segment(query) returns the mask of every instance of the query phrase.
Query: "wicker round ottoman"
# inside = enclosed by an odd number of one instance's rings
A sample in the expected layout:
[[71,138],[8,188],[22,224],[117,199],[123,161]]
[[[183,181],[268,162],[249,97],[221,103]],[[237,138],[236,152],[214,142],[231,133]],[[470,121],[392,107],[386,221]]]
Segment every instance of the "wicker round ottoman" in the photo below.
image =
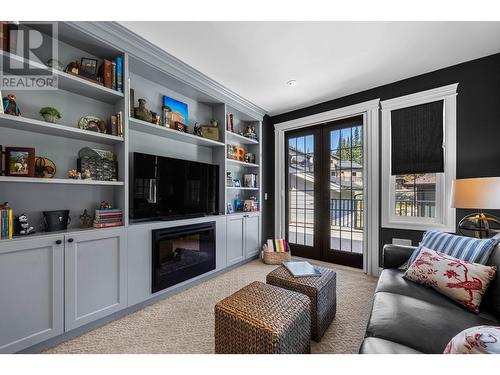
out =
[[313,340],[319,341],[334,318],[336,313],[336,272],[327,268],[315,267],[321,272],[321,276],[313,277],[301,277],[295,278],[283,265],[267,274],[266,281],[268,284],[277,286],[305,294],[310,298],[311,304],[311,336]]
[[272,354],[289,353],[293,354],[310,353],[310,300],[302,294],[259,282],[253,282],[230,296],[217,303],[215,307],[215,353],[254,354]]

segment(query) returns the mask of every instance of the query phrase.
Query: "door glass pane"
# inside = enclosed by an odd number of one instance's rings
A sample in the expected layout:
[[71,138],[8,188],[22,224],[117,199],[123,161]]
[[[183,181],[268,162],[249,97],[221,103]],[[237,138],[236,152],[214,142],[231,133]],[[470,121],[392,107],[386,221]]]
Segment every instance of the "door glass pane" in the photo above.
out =
[[305,135],[289,138],[288,147],[288,240],[292,243],[309,246],[312,246],[314,242],[314,150],[314,135]]
[[362,122],[358,125],[330,131],[330,249],[362,254],[363,248],[363,148]]

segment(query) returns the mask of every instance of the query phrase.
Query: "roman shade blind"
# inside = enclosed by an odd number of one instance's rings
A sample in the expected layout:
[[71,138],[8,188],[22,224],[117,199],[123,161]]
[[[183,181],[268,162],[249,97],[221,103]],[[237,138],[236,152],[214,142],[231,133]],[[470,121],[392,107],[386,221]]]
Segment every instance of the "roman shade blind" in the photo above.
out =
[[444,134],[443,125],[443,109],[444,101],[438,101],[391,111],[391,175],[398,175],[428,173],[440,173],[444,172],[444,162],[443,139]]

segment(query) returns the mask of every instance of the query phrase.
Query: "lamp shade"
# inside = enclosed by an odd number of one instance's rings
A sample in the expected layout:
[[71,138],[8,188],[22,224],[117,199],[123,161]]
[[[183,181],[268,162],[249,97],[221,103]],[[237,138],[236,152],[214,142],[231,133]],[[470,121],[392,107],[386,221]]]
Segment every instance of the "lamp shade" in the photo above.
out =
[[500,177],[490,177],[486,178],[478,178],[460,179],[452,181],[452,191],[451,206],[455,208],[480,209],[500,209]]

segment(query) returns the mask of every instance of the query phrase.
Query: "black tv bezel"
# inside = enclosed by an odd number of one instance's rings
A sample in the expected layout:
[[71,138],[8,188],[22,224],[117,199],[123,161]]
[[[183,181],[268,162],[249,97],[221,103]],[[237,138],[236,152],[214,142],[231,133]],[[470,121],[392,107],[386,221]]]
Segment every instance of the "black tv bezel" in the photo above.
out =
[[[130,206],[129,213],[129,219],[131,223],[158,221],[169,221],[180,220],[221,215],[220,210],[220,166],[216,164],[197,161],[186,159],[174,158],[172,157],[146,153],[142,152],[133,152],[132,177],[130,180],[130,197],[129,202]],[[197,213],[174,214],[170,215],[162,215],[144,218],[134,218],[134,202],[135,172],[136,156],[137,154],[162,158],[165,159],[169,159],[173,161],[180,161],[203,165],[215,166],[217,169],[217,176],[216,180],[217,190],[215,195],[216,201],[215,205],[216,207],[216,211],[212,213],[201,212]]]

